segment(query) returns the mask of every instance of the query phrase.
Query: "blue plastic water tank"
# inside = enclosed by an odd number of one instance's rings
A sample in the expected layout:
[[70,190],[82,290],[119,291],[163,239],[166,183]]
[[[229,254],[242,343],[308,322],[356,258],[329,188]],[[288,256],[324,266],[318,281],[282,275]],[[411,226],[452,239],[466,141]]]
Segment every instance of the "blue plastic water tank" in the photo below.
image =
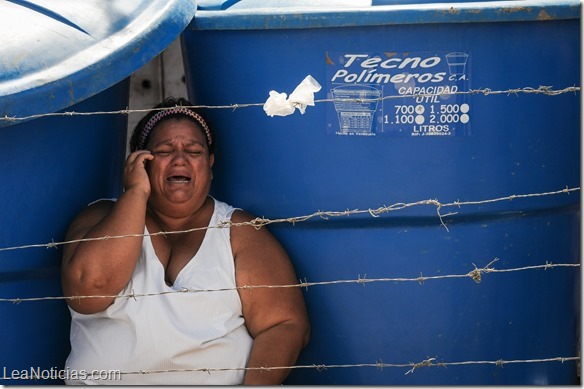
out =
[[[195,104],[234,107],[208,110],[218,137],[213,187],[214,196],[266,218],[289,218],[321,211],[364,210],[434,199],[440,202],[481,201],[472,205],[437,209],[437,203],[407,207],[373,217],[367,213],[269,226],[289,252],[301,281],[316,282],[404,277],[413,281],[354,282],[303,288],[312,324],[312,338],[286,382],[293,384],[381,384],[385,385],[478,384],[578,384],[578,360],[544,360],[579,356],[580,322],[579,267],[570,267],[483,274],[480,283],[465,275],[492,262],[495,269],[514,269],[547,264],[580,264],[580,192],[483,202],[520,194],[541,194],[580,186],[580,4],[577,0],[545,1],[487,1],[438,3],[433,1],[341,2],[268,2],[244,1],[203,1],[182,40],[190,98]],[[261,107],[271,90],[289,94],[309,74],[322,85],[315,106],[286,117],[268,117]],[[417,282],[417,277],[464,275]],[[526,92],[572,89],[555,94]]]
[[[114,2],[42,1],[9,0],[0,3],[2,45],[0,51],[0,131],[2,184],[0,193],[3,209],[0,219],[0,305],[0,384],[61,384],[67,370],[64,364],[69,351],[69,333],[70,315],[63,300],[25,301],[29,298],[62,296],[60,281],[61,246],[46,248],[41,245],[63,240],[66,229],[73,217],[91,201],[105,197],[117,197],[121,191],[121,178],[126,149],[127,116],[118,114],[103,115],[41,116],[59,112],[91,113],[122,110],[128,108],[129,76],[171,44],[187,26],[195,12],[194,1],[127,0]],[[40,243],[40,248],[7,249]],[[23,299],[19,304],[10,303],[15,299]]]

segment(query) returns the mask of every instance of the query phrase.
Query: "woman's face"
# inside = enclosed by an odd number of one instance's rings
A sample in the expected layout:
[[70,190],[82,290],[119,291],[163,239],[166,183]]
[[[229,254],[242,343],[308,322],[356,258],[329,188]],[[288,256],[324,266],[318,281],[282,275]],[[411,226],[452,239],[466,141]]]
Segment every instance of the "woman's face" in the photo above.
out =
[[151,151],[154,157],[148,164],[148,170],[151,186],[151,201],[161,205],[170,203],[174,205],[184,204],[196,206],[200,206],[205,200],[209,192],[212,176],[211,169],[215,156],[210,155],[203,132],[193,121],[183,118],[172,118],[163,121],[156,126],[147,145],[147,149]]

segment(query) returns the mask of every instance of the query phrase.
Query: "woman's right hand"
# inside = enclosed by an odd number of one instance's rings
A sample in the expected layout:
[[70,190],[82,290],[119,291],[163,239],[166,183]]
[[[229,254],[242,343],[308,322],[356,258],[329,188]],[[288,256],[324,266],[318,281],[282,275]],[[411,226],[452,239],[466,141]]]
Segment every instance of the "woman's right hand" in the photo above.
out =
[[151,189],[149,178],[146,169],[146,162],[155,158],[149,150],[139,150],[129,154],[126,160],[124,170],[124,178],[123,182],[124,188],[127,191],[131,189],[141,189],[148,197]]

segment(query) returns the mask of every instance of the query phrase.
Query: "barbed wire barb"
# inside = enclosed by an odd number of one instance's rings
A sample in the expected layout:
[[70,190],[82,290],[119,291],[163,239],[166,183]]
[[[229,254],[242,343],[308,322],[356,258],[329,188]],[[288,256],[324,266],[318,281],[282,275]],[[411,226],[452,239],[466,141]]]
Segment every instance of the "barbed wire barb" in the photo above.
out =
[[[473,267],[474,265],[475,269],[467,274],[472,279],[477,283],[480,283],[482,280],[482,274],[488,272],[492,272],[496,270],[490,266],[499,260],[500,259],[496,258],[488,264],[483,268],[479,269],[473,262]],[[545,266],[547,265],[542,265]]]
[[382,370],[383,372],[384,363],[383,365],[383,361],[381,358],[378,362],[376,362],[377,366],[381,372]]
[[359,274],[358,277],[358,283],[362,285],[364,287],[365,287],[365,283],[367,282],[366,276],[366,272],[362,278]]
[[434,365],[433,362],[435,359],[436,358],[430,358],[421,362],[413,364],[413,363],[410,364],[414,366],[404,374],[407,375],[412,373],[417,369],[421,367],[428,366],[432,366]]

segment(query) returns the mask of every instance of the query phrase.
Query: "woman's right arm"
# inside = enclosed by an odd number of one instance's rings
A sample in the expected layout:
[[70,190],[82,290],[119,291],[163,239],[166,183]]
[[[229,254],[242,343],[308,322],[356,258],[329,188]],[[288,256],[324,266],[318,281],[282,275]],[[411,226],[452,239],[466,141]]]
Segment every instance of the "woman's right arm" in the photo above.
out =
[[[116,296],[129,282],[140,254],[142,236],[107,239],[87,240],[65,245],[63,250],[62,271],[62,285],[64,297],[87,296]],[[124,180],[125,191],[115,203],[102,201],[90,206],[79,214],[72,222],[65,237],[66,241],[71,241],[115,236],[144,234],[146,207],[150,191],[150,185],[144,166],[145,162],[153,158],[149,152],[142,151],[130,154],[126,160]],[[107,308],[113,302],[114,297],[106,298],[84,298],[67,300],[70,307],[77,312],[87,314],[99,312]]]

